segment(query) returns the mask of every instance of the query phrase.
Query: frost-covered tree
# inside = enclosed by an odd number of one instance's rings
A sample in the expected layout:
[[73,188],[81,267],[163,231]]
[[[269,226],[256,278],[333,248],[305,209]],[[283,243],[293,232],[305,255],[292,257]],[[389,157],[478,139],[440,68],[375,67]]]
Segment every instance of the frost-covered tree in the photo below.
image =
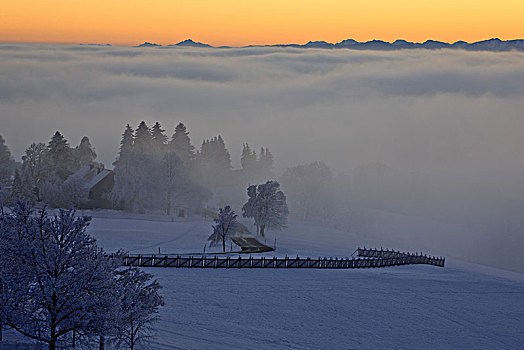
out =
[[236,221],[237,216],[230,206],[227,205],[223,208],[219,208],[218,217],[213,220],[217,224],[213,226],[213,232],[207,240],[211,242],[211,246],[216,246],[221,244],[224,252],[226,251],[226,242],[232,238],[236,233],[238,226],[237,219]]
[[92,146],[88,137],[84,136],[81,141],[79,145],[75,148],[74,153],[75,159],[77,164],[77,168],[84,166],[93,164],[97,156],[96,152]]
[[266,175],[270,174],[273,168],[273,157],[271,153],[268,148],[263,149],[265,148],[262,147],[260,151],[258,162],[258,167],[261,173]]
[[167,137],[164,132],[166,131],[161,128],[160,122],[156,122],[152,128],[151,129],[151,145],[154,153],[160,156],[164,153],[165,146],[167,142]]
[[35,200],[40,200],[40,188],[45,179],[50,175],[51,171],[47,166],[46,162],[47,152],[47,148],[45,144],[41,143],[32,143],[25,151],[25,153],[22,157],[22,169],[21,176],[23,180],[23,186],[27,186],[24,190],[25,194],[33,193],[33,197],[25,196],[19,199],[34,201]]
[[256,225],[260,228],[260,236],[264,237],[266,229],[280,230],[286,227],[287,219],[289,212],[286,201],[286,197],[280,189],[280,184],[275,181],[269,181],[264,184],[260,184],[255,188],[252,186],[248,187],[248,192],[249,200],[242,208],[244,217],[253,217]]
[[133,190],[134,185],[132,169],[133,169],[132,156],[134,137],[134,132],[130,125],[127,124],[120,143],[119,153],[113,165],[114,166],[115,182],[110,196],[117,207],[126,208],[132,207],[134,195]]
[[156,316],[159,307],[164,305],[164,301],[162,297],[158,292],[161,287],[159,283],[155,280],[151,281],[153,276],[136,268],[129,268],[118,272],[117,283],[120,289],[120,306],[119,329],[117,343],[118,347],[123,345],[132,350],[138,346],[146,343],[151,334],[153,322],[156,320]]
[[68,142],[60,132],[57,130],[49,142],[47,148],[48,150],[46,160],[47,166],[63,181],[69,177],[73,172],[77,170],[75,164],[75,160],[72,149],[69,146]]
[[63,197],[63,202],[58,206],[63,207],[71,207],[80,208],[86,202],[88,197],[89,191],[85,186],[84,181],[82,177],[75,174],[72,174],[61,186],[61,190]]
[[257,156],[255,151],[250,148],[249,144],[245,143],[243,146],[243,148],[241,156],[241,165],[243,170],[250,172],[256,171],[257,167]]
[[[244,205],[242,208],[243,213],[243,217],[250,218],[254,218],[256,214],[256,210],[257,190],[257,186],[255,185],[250,185],[247,189],[248,200]],[[257,235],[259,232],[259,227],[255,222],[255,225],[257,229]]]
[[174,151],[187,167],[195,157],[195,148],[192,144],[186,126],[180,122],[176,127],[169,144],[170,151]]
[[182,161],[175,152],[169,152],[164,155],[162,162],[162,170],[164,179],[163,184],[163,192],[165,196],[165,209],[166,215],[171,215],[171,210],[173,206],[175,200],[177,188],[178,189],[181,187],[183,182],[186,175],[184,166]]
[[143,120],[139,125],[135,131],[134,143],[133,144],[133,149],[138,152],[149,152],[151,149],[152,141],[151,130]]
[[92,334],[100,320],[105,317],[107,306],[116,302],[110,299],[115,287],[114,272],[118,265],[117,261],[107,256],[86,231],[90,217],[76,217],[74,210],[62,211],[56,216],[49,216],[44,209],[37,213],[26,203],[20,201],[9,214],[0,210],[0,318],[9,326],[28,337],[48,344],[50,350],[54,350],[68,341],[74,332],[80,335]]
[[220,186],[226,179],[229,172],[232,167],[230,154],[225,145],[224,141],[221,136],[220,136],[207,140],[203,140],[200,152],[197,153],[195,165],[196,167],[195,174],[201,183],[207,186]]
[[5,141],[0,134],[0,186],[5,186],[11,183],[11,177],[13,174],[14,166],[15,164],[9,148],[5,145]]
[[27,174],[22,172],[22,173],[17,169],[15,172],[11,193],[9,197],[10,199],[10,203],[15,204],[17,200],[29,201],[33,203],[36,199],[33,188]]

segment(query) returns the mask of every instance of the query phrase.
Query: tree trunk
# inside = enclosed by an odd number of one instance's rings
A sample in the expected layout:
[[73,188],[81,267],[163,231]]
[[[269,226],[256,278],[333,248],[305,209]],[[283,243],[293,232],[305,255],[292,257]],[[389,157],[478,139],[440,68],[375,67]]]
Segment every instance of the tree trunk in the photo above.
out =
[[51,350],[56,350],[56,339],[51,339],[53,340],[49,341],[49,345],[48,349]]
[[226,251],[225,243],[225,239],[223,239],[222,241],[223,249],[224,254]]
[[260,225],[260,233],[261,237],[265,237],[265,225]]
[[168,192],[167,197],[166,210],[166,214],[169,216],[171,212],[171,194],[172,193]]
[[104,336],[100,336],[99,341],[99,350],[104,350],[105,344],[105,338]]

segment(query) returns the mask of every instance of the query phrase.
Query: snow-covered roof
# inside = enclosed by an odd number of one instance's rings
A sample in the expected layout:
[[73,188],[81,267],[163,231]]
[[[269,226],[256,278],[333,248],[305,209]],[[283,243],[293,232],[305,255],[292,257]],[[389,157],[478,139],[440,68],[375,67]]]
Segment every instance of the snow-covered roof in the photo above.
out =
[[87,189],[91,189],[94,187],[107,176],[113,172],[107,169],[102,168],[95,166],[82,166],[79,170],[70,176],[66,181],[66,182],[73,178],[81,178],[83,187]]

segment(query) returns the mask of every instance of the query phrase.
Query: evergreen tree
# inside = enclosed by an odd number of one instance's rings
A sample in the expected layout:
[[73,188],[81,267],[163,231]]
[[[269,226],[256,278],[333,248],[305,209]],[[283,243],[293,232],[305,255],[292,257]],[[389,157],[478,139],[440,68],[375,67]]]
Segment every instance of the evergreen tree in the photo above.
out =
[[260,153],[258,162],[258,166],[261,172],[266,175],[271,173],[271,172],[273,168],[273,157],[271,153],[268,148],[263,149],[265,148],[262,147]]
[[154,152],[158,155],[162,155],[164,151],[167,141],[168,137],[164,134],[165,130],[162,129],[160,124],[157,121],[151,129],[151,144]]
[[151,130],[143,120],[139,125],[135,132],[134,143],[134,150],[138,152],[147,152],[151,149],[152,141]]
[[79,145],[75,150],[75,156],[77,164],[77,168],[88,165],[92,165],[97,156],[97,155],[90,142],[89,138],[86,136],[84,136],[81,141]]
[[191,143],[189,133],[186,128],[184,124],[180,122],[176,127],[173,135],[171,140],[169,144],[170,149],[175,152],[178,156],[184,163],[187,167],[190,163],[195,157],[195,147]]
[[48,149],[46,161],[49,168],[54,173],[63,181],[72,174],[75,170],[75,162],[72,149],[69,146],[68,142],[58,130],[51,139],[47,147]]
[[3,187],[11,183],[11,177],[13,173],[14,167],[14,161],[9,148],[5,145],[5,141],[0,134],[0,187]]
[[133,188],[134,188],[136,184],[133,180],[133,169],[132,158],[133,154],[134,132],[130,125],[127,124],[120,143],[119,153],[113,165],[114,166],[115,182],[110,196],[117,207],[128,209],[132,209],[134,196]]
[[241,164],[242,168],[246,171],[251,172],[255,171],[257,166],[257,159],[256,152],[250,148],[249,144],[245,143],[243,146],[243,148],[241,156]]

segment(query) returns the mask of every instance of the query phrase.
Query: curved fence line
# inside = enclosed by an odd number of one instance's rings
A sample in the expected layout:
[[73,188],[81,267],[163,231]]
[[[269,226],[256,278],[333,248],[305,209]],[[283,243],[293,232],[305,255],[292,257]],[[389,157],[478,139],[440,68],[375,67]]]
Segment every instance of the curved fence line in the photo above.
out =
[[298,258],[256,257],[242,258],[240,255],[238,258],[226,257],[187,256],[149,255],[129,255],[122,257],[122,266],[153,267],[196,268],[302,268],[335,269],[373,268],[419,264],[423,264],[444,267],[445,262],[445,258],[441,257],[434,257],[420,254],[405,253],[386,250],[378,250],[374,249],[358,248],[357,251],[360,258]]

